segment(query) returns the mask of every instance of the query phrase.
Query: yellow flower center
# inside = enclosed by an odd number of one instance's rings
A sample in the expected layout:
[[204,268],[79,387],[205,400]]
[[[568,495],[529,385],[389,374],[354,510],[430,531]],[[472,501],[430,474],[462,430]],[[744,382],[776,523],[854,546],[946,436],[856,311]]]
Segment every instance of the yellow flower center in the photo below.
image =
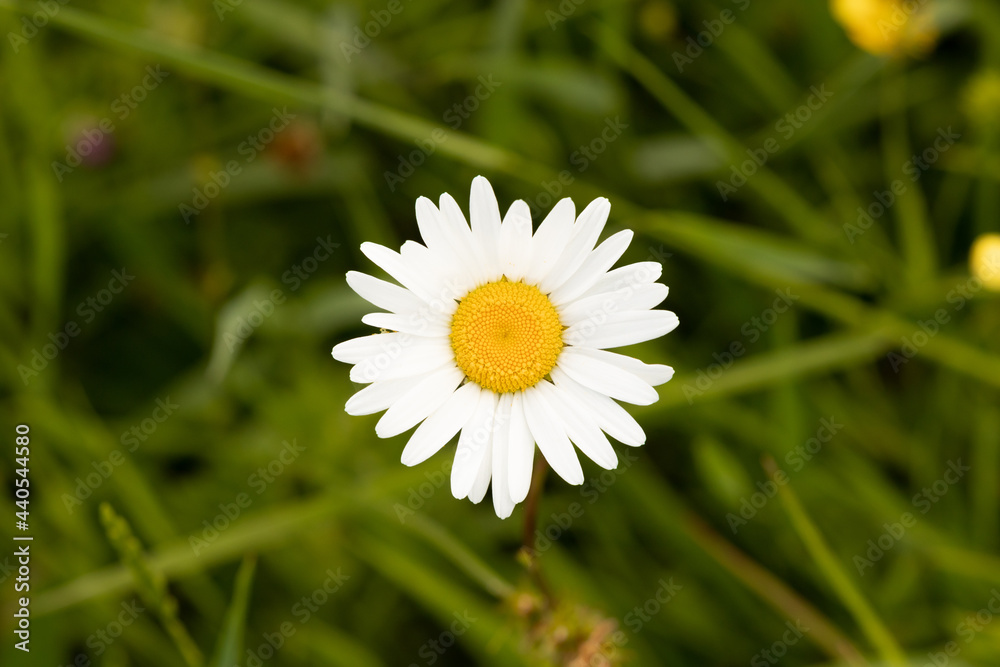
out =
[[461,300],[452,320],[450,337],[457,364],[470,380],[497,393],[515,392],[532,387],[544,378],[554,366],[563,346],[562,326],[555,308],[547,297],[535,286],[503,280],[477,287]]

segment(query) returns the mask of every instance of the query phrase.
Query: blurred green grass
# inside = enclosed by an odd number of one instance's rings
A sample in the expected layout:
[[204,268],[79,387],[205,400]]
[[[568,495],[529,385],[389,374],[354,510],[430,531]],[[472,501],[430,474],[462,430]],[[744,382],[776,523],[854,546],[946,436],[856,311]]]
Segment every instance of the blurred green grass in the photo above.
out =
[[[25,44],[10,40],[43,5],[2,0],[0,78],[0,386],[3,423],[32,425],[33,651],[27,662],[5,641],[2,664],[69,665],[81,654],[100,665],[184,665],[163,616],[144,612],[112,643],[99,638],[127,602],[144,599],[141,570],[122,564],[99,519],[101,501],[124,517],[178,604],[175,615],[205,656],[231,656],[246,615],[245,650],[272,665],[534,664],[524,655],[531,620],[518,610],[534,584],[516,560],[524,509],[503,523],[486,507],[453,500],[447,487],[447,451],[411,470],[397,463],[404,438],[377,441],[372,418],[347,418],[342,405],[356,388],[328,354],[333,343],[363,333],[364,306],[343,283],[347,269],[371,269],[357,248],[364,239],[394,245],[417,237],[412,201],[448,191],[464,204],[473,175],[489,176],[503,206],[520,197],[542,212],[559,196],[611,198],[613,227],[637,230],[626,261],[661,260],[681,329],[635,354],[679,369],[654,406],[634,410],[650,437],[635,462],[610,474],[591,466],[583,489],[549,480],[538,514],[540,565],[572,625],[587,625],[590,611],[618,622],[633,664],[754,664],[798,620],[811,629],[780,660],[786,664],[929,664],[952,641],[961,651],[948,664],[990,665],[1000,661],[1000,624],[972,620],[1000,586],[1000,411],[997,295],[969,291],[966,252],[976,235],[997,229],[997,107],[970,118],[961,103],[974,74],[1000,66],[998,11],[986,0],[947,4],[960,18],[925,60],[890,61],[859,52],[821,3],[751,3],[680,73],[674,55],[733,3],[692,1],[541,3],[408,2],[360,48],[353,40],[389,3],[83,2],[61,5]],[[845,230],[945,127],[962,136],[853,244]],[[724,202],[717,185],[775,136],[781,148]],[[786,139],[777,125],[823,83],[834,95]],[[115,129],[84,165],[53,169],[105,118]],[[917,522],[860,575],[856,561],[907,511]],[[476,619],[443,654],[429,646],[464,612]],[[817,436],[823,418],[844,426],[806,460],[795,452]],[[933,486],[958,459],[972,470],[941,494]],[[675,599],[639,614],[666,580],[682,585]],[[789,478],[776,501],[763,463],[773,459]],[[768,322],[776,290],[795,294],[794,306]],[[264,143],[275,110],[287,108],[296,118]],[[113,273],[124,269],[136,278],[103,304]],[[950,319],[920,345],[921,327],[941,308]],[[6,638],[14,596],[9,576],[2,591]],[[348,578],[319,604],[330,571]],[[305,448],[290,464],[278,458],[286,441]],[[170,73],[160,84],[142,86],[151,65]],[[6,450],[3,480],[13,490],[14,452]],[[181,205],[197,206],[199,196],[211,201],[186,223]],[[260,650],[276,632],[284,638],[272,658]],[[501,84],[477,99],[481,75]],[[161,421],[157,400],[179,406]],[[321,239],[340,245],[321,262]],[[607,124],[627,127],[596,144]],[[754,512],[732,530],[746,500]],[[922,513],[925,487],[936,500]],[[46,344],[66,347],[45,360]],[[916,339],[916,356],[897,360]]]

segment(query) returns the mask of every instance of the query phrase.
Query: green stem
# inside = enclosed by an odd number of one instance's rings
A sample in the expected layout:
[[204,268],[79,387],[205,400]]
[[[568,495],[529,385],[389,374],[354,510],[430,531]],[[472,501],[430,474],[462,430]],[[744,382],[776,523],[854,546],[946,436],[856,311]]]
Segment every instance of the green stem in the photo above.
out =
[[538,456],[535,461],[529,493],[525,502],[525,510],[522,540],[522,547],[518,555],[519,560],[523,562],[536,586],[542,594],[547,607],[552,608],[555,604],[555,597],[550,587],[542,574],[540,560],[534,549],[537,514],[541,496],[548,470],[547,462],[543,456]]

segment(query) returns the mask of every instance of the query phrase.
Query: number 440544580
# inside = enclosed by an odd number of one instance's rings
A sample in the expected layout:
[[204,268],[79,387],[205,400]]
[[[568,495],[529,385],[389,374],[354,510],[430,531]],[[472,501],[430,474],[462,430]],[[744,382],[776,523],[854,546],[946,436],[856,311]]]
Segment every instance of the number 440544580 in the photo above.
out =
[[29,447],[30,443],[29,429],[27,425],[21,424],[16,427],[15,452],[17,467],[15,471],[17,475],[15,482],[16,489],[15,493],[17,498],[16,505],[21,509],[16,514],[18,520],[26,524],[28,519],[29,487],[28,477],[30,453]]

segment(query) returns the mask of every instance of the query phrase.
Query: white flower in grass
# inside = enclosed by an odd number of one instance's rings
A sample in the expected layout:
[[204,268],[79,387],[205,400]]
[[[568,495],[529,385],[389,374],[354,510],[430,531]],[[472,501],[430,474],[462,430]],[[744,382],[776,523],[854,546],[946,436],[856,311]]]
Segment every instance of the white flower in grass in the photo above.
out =
[[592,201],[577,218],[572,200],[560,200],[533,234],[528,204],[516,200],[502,220],[492,186],[481,176],[472,182],[469,225],[453,197],[443,193],[439,208],[423,196],[416,201],[416,221],[426,245],[407,240],[399,252],[369,242],[360,246],[364,254],[400,284],[393,284],[359,272],[348,272],[347,281],[359,295],[385,311],[364,316],[362,322],[392,331],[342,342],[332,350],[335,359],[352,365],[351,380],[370,384],[346,402],[347,413],[358,416],[385,411],[375,428],[379,438],[396,436],[419,424],[402,453],[402,462],[409,467],[427,460],[461,431],[451,475],[453,496],[481,502],[492,480],[494,509],[499,517],[507,518],[530,489],[535,443],[555,473],[571,484],[582,484],[585,478],[574,445],[602,468],[615,469],[618,459],[605,433],[629,446],[643,445],[646,436],[638,424],[616,401],[648,406],[659,398],[654,387],[672,379],[673,368],[650,364],[606,350],[660,337],[679,325],[675,313],[652,309],[664,300],[669,289],[656,281],[662,270],[657,262],[642,262],[611,270],[632,239],[632,232],[624,229],[597,245],[611,206],[604,197]]

